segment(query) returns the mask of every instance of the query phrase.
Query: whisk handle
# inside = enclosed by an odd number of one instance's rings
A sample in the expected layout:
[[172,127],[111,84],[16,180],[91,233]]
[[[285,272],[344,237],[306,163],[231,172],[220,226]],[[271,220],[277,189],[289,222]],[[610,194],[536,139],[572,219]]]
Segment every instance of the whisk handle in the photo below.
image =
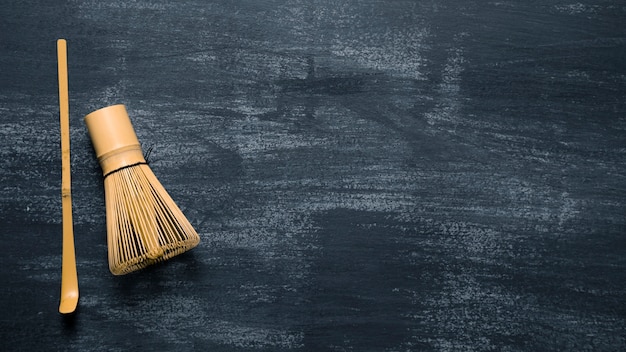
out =
[[98,159],[102,168],[105,177],[111,173],[123,168],[135,165],[146,163],[138,140],[125,107],[124,105],[120,104],[106,107],[95,111],[89,114],[84,118]]

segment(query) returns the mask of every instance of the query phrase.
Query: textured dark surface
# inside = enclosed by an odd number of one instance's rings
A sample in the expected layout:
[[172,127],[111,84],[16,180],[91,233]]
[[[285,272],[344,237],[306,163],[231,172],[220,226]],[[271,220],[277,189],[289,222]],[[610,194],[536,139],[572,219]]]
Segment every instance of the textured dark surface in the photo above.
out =
[[[0,335],[4,350],[120,351],[125,350],[300,351],[617,351],[626,349],[626,7],[621,1],[285,1],[4,1],[0,5],[0,157],[1,294]],[[103,182],[81,117],[93,110],[115,103],[126,104],[141,142],[152,149],[151,168],[199,232],[202,242],[196,249],[166,263],[120,278],[107,272]],[[58,314],[61,254],[60,160],[55,41],[62,36],[68,40],[75,233],[81,295],[78,313],[70,320]]]

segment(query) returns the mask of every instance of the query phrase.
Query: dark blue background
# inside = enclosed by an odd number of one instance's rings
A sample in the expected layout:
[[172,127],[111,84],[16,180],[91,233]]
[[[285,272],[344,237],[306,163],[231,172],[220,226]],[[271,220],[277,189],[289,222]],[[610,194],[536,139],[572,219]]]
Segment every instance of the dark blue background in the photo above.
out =
[[[19,1],[0,3],[0,273],[1,289],[0,339],[5,350],[119,351],[123,350],[302,351],[614,351],[626,349],[626,7],[622,1],[306,1]],[[128,276],[115,277],[108,273],[103,180],[81,117],[99,107],[125,103],[141,142],[152,149],[151,167],[202,237],[200,247],[165,263]],[[61,179],[55,39],[68,39],[75,235],[81,296],[78,314],[67,320],[57,313],[61,269]]]

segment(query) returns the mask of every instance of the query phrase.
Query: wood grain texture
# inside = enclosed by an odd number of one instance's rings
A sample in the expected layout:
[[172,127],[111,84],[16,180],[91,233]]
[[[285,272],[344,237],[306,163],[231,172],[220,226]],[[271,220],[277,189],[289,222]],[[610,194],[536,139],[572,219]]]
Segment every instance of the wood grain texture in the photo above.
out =
[[[613,351],[626,349],[626,60],[626,8],[618,2],[596,0],[568,1],[260,1],[115,1],[76,0],[53,4],[41,1],[3,1],[0,5],[0,225],[2,300],[0,338],[7,350],[120,351],[124,350],[301,351]],[[201,236],[201,245],[185,255],[130,276],[114,277],[107,271],[103,180],[81,117],[95,109],[117,103],[125,103],[140,141],[152,150],[150,166]],[[81,297],[75,318],[65,319],[57,313],[61,266],[61,159],[59,147],[55,40],[68,38],[73,193],[76,249]]]

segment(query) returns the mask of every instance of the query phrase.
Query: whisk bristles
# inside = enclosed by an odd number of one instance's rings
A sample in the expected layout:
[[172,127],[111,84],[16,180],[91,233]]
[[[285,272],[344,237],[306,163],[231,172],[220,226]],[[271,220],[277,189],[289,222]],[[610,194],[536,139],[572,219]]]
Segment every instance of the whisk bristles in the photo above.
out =
[[191,225],[152,172],[148,165],[142,164],[128,168],[124,168],[107,176],[105,180],[105,191],[107,218],[109,261],[111,271],[115,274],[123,274],[137,270],[154,263],[167,259],[184,252],[196,246],[199,242],[199,237]]
[[139,145],[123,105],[114,105],[89,114],[85,119],[105,177],[104,183],[106,206],[108,253],[110,271],[116,275],[125,274],[180,254],[196,246],[199,242],[199,236],[181,211],[163,187],[145,161]]

